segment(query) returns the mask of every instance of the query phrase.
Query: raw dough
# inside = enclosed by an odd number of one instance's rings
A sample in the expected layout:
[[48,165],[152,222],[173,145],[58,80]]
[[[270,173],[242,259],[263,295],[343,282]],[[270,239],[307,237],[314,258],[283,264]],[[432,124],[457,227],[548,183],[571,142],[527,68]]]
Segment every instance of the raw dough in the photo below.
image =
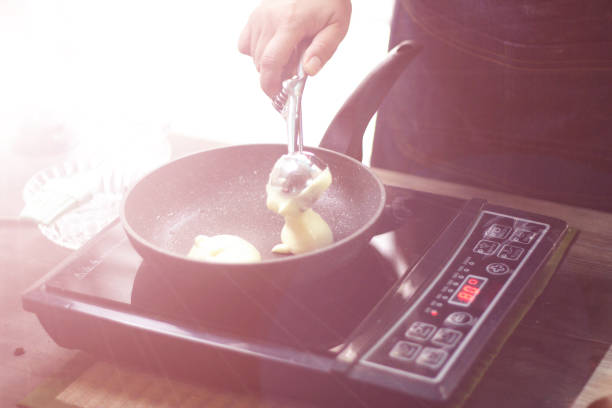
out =
[[224,234],[210,237],[203,235],[199,235],[195,238],[193,246],[189,252],[188,257],[199,260],[206,261],[236,263],[240,263],[257,262],[261,261],[261,256],[258,250],[252,244],[240,237],[233,235]]
[[324,247],[333,243],[333,234],[329,226],[320,215],[310,208],[331,184],[332,178],[330,170],[326,168],[307,188],[295,197],[288,197],[268,184],[267,189],[267,207],[285,218],[285,223],[281,231],[281,243],[273,247],[272,251],[278,253],[287,253],[300,254]]

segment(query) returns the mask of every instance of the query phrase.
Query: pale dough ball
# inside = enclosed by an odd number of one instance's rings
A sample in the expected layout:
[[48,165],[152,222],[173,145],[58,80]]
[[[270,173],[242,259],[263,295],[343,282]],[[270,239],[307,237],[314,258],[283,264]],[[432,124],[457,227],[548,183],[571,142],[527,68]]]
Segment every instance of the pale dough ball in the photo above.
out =
[[224,234],[210,237],[203,235],[198,235],[195,239],[194,245],[188,253],[188,257],[199,260],[206,261],[234,263],[242,263],[257,262],[261,261],[261,256],[258,250],[252,244],[240,237],[233,235]]

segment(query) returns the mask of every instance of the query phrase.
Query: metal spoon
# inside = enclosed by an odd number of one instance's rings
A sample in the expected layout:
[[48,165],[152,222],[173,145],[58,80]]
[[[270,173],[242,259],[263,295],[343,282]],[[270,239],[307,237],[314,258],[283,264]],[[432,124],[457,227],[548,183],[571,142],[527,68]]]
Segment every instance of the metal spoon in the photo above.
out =
[[327,168],[327,164],[312,153],[303,151],[302,115],[301,100],[303,91],[307,77],[300,61],[297,75],[283,82],[282,91],[273,99],[272,104],[286,120],[288,139],[288,153],[280,157],[274,165],[269,178],[269,185],[277,189],[283,194],[289,196],[297,195],[312,183],[315,178]]

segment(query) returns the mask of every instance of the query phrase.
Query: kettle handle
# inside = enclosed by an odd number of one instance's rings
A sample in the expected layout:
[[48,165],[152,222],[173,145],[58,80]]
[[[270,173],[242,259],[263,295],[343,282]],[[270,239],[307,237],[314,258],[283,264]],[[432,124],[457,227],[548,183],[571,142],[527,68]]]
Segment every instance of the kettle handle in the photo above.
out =
[[409,39],[400,43],[391,50],[383,61],[371,71],[350,96],[335,116],[326,131],[320,143],[321,147],[351,156],[360,162],[363,156],[362,149],[363,137],[366,128],[372,117],[379,107],[382,101],[408,64],[418,52],[423,48]]

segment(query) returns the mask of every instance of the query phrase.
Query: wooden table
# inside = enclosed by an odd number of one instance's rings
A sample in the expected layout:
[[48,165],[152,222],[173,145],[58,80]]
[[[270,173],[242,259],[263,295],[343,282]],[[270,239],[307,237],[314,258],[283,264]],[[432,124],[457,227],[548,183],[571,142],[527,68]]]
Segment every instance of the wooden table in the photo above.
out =
[[[380,170],[378,174],[385,183],[430,192],[465,198],[480,197],[494,203],[549,215],[563,219],[581,232],[551,282],[507,342],[468,401],[466,407],[522,407],[585,407],[597,398],[612,394],[612,231],[612,214],[537,200]],[[78,352],[60,348],[49,338],[33,314],[22,311],[20,294],[71,252],[45,240],[34,226],[26,226],[5,220],[0,227],[0,365],[0,407],[12,407],[45,380],[81,370],[95,357],[76,357]],[[21,208],[20,189],[33,171],[45,164],[44,160],[20,157],[4,151],[0,156],[4,163],[4,178],[0,186],[3,199],[0,204],[1,216],[15,216]]]

